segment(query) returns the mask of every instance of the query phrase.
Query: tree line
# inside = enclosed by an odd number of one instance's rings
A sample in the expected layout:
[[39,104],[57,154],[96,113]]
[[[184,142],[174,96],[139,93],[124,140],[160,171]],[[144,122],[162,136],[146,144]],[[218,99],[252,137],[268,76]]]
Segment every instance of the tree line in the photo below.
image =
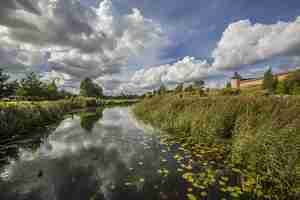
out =
[[202,80],[197,80],[199,81],[194,81],[194,82],[185,87],[184,84],[185,83],[179,83],[175,88],[171,89],[167,89],[167,87],[163,84],[157,89],[152,91],[145,94],[144,97],[149,97],[166,94],[169,93],[174,93],[179,94],[184,92],[186,93],[190,93],[194,95],[205,96],[206,94],[206,92],[204,88],[205,84],[206,83]]
[[[147,93],[143,96],[149,97],[166,94],[167,93],[173,93],[178,94],[183,93],[187,93],[195,95],[206,96],[214,95],[215,96],[228,96],[226,95],[234,96],[242,94],[240,89],[231,88],[231,82],[227,82],[224,88],[216,89],[210,89],[208,88],[204,89],[205,82],[203,80],[199,80],[194,82],[185,88],[183,83],[179,83],[175,88],[168,90],[166,86],[163,84],[157,89]],[[271,67],[264,73],[263,82],[260,89],[264,94],[275,95],[273,94],[282,95],[300,95],[300,69],[293,72],[289,73],[286,79],[282,80],[278,80],[277,76],[273,74]],[[233,78],[242,79],[241,75],[235,72]]]
[[[4,70],[0,68],[0,98],[9,98],[16,97],[27,100],[56,100],[69,97],[76,96],[76,95],[70,93],[64,90],[59,90],[54,80],[50,82],[43,82],[40,76],[35,73],[29,73],[23,78],[19,80],[10,80],[10,76],[2,71]],[[102,87],[95,83],[89,78],[86,78],[80,82],[80,91],[79,95],[86,97],[95,97],[99,98],[103,97],[103,91]]]
[[287,75],[289,76],[284,80],[280,81],[279,81],[277,76],[272,74],[272,69],[270,68],[265,72],[264,76],[262,88],[264,89],[271,94],[279,94],[296,95],[300,94],[300,70],[297,70]]

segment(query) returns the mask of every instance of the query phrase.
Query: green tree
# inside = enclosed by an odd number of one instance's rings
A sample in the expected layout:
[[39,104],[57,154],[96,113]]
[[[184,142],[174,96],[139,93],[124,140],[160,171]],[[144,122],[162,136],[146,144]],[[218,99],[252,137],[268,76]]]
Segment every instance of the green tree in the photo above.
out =
[[6,96],[6,94],[8,87],[7,89],[8,85],[7,82],[9,79],[10,78],[7,74],[3,73],[3,69],[0,68],[0,97],[2,97]]
[[203,89],[205,84],[206,83],[202,80],[197,80],[199,81],[195,81],[193,85],[193,87],[199,89]]
[[161,85],[158,91],[158,94],[161,95],[166,93],[167,91],[167,87],[166,89],[165,85]]
[[195,81],[193,85],[194,90],[198,92],[200,96],[203,96],[205,93],[204,89],[205,83],[203,80],[197,80],[199,81]]
[[16,92],[17,96],[32,97],[44,97],[46,96],[45,89],[46,85],[41,81],[38,75],[34,73],[30,73],[24,78],[20,81],[19,86]]
[[231,83],[229,82],[227,82],[225,88],[229,89],[233,88],[231,86]]
[[103,91],[102,87],[92,82],[93,81],[89,78],[85,78],[85,79],[81,81],[80,86],[80,94],[81,96],[90,97],[102,97],[103,95]]
[[195,91],[193,85],[190,85],[183,90],[186,92],[191,92]]
[[231,78],[236,79],[242,79],[242,76],[237,72],[235,72],[233,77]]
[[7,84],[7,90],[6,88],[5,96],[15,96],[16,94],[16,92],[19,86],[19,84],[17,80],[13,80],[15,81],[12,81],[8,83]]
[[285,85],[285,94],[300,94],[299,92],[300,90],[300,70],[298,70],[292,73],[290,73],[290,74],[286,80],[284,81]]
[[54,80],[49,84],[47,84],[45,90],[45,94],[46,94],[48,99],[54,100],[59,99],[61,95],[60,95],[56,84]]
[[181,93],[183,90],[183,83],[181,83],[177,85],[174,91],[177,93]]
[[272,73],[272,69],[270,68],[265,72],[263,82],[262,88],[272,93],[274,93],[276,89],[278,82],[278,81],[277,77],[274,77]]

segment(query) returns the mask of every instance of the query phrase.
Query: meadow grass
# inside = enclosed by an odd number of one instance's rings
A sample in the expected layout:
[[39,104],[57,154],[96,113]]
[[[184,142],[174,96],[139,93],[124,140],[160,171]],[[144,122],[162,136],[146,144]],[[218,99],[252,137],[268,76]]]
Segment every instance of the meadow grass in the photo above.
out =
[[[299,197],[300,187],[300,97],[295,96],[281,97],[250,97],[244,96],[230,97],[189,97],[185,98],[170,94],[146,99],[135,105],[133,110],[137,117],[145,122],[161,129],[178,138],[184,138],[192,143],[211,145],[219,143],[228,145],[228,154],[225,158],[228,164],[239,168],[243,172],[241,180],[244,180],[245,184],[252,184],[252,188],[258,195],[267,194],[265,197],[273,199],[291,199]],[[252,179],[252,183],[246,182]]]

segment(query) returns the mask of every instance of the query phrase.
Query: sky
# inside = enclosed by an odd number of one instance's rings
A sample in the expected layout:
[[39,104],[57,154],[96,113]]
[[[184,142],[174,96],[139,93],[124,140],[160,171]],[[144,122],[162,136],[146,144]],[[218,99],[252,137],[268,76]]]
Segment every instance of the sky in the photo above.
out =
[[300,65],[300,0],[294,0],[191,0],[187,1],[171,0],[17,0],[0,0],[0,66],[14,78],[20,78],[32,71],[40,73],[44,81],[56,80],[60,87],[69,91],[78,92],[79,82],[84,78],[89,77],[102,86],[106,94],[115,94],[126,93],[131,94],[147,92],[165,85],[171,88],[180,83],[188,84],[198,80],[205,80],[208,87],[222,87],[236,71],[245,77],[260,77],[267,68],[271,67],[275,73],[294,69]]

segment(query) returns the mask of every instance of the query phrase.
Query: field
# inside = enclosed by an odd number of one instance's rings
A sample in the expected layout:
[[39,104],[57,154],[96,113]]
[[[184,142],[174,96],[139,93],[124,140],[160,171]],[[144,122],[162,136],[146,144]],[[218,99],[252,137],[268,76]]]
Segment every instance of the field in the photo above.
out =
[[241,172],[240,184],[243,189],[247,190],[251,190],[259,197],[263,197],[267,199],[298,199],[300,190],[300,97],[295,96],[281,97],[253,97],[247,96],[229,97],[194,97],[185,98],[169,94],[146,99],[135,106],[134,111],[137,117],[171,135],[179,142],[183,141],[187,144],[192,147],[196,145],[214,146],[218,144],[226,146],[226,154],[223,160],[226,165],[231,166]]

